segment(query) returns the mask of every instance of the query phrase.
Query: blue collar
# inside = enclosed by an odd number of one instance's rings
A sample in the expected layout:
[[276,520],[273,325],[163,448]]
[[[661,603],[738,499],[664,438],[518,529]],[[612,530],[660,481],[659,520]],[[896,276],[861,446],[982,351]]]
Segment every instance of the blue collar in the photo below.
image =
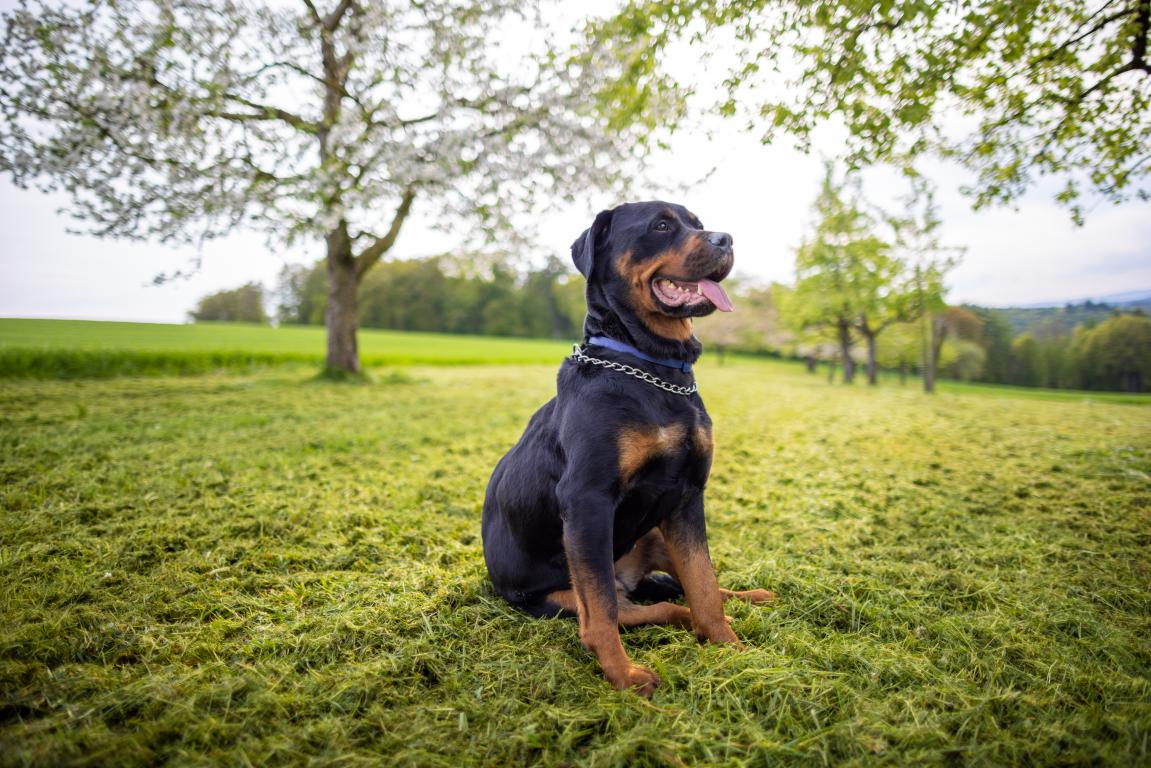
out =
[[630,355],[651,363],[679,370],[689,374],[693,371],[690,362],[673,359],[661,359],[650,356],[630,345],[605,336],[596,336],[588,338],[587,343]]

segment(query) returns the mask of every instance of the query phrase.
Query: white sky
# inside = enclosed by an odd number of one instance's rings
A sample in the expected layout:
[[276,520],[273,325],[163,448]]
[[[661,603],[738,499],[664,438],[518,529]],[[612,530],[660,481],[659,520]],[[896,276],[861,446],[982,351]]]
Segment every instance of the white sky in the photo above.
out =
[[[195,250],[66,234],[76,223],[56,212],[68,199],[19,189],[2,178],[0,194],[0,316],[46,317],[181,322],[203,294],[255,280],[271,287],[283,264],[311,262],[322,256],[322,243],[290,251],[268,249],[261,234],[244,232],[204,246],[202,269],[191,278],[152,287],[154,275],[186,267],[196,255]],[[935,166],[931,173],[937,185],[944,243],[967,248],[963,263],[951,274],[949,300],[1001,306],[1085,298],[1151,288],[1151,205],[1137,202],[1118,207],[1103,204],[1088,213],[1086,226],[1074,227],[1067,211],[1051,201],[1053,186],[1032,191],[1015,209],[1001,208],[975,212],[957,190],[969,177],[953,166]],[[823,173],[821,154],[834,155],[834,137],[817,142],[812,156],[796,152],[783,139],[771,148],[736,130],[734,123],[718,123],[712,135],[684,134],[673,139],[672,151],[653,160],[655,176],[685,182],[699,178],[713,165],[716,171],[687,192],[671,195],[656,188],[640,197],[665,197],[691,208],[709,228],[730,232],[735,239],[737,272],[764,280],[790,281],[794,252],[811,220],[810,211]],[[567,259],[569,245],[600,209],[624,202],[605,198],[594,209],[568,208],[547,216],[540,227],[542,247]],[[392,254],[396,258],[422,257],[452,249],[458,243],[428,226],[430,212],[417,204]],[[905,189],[884,173],[865,176],[865,194],[888,208]],[[0,0],[0,10],[11,8],[11,0]]]

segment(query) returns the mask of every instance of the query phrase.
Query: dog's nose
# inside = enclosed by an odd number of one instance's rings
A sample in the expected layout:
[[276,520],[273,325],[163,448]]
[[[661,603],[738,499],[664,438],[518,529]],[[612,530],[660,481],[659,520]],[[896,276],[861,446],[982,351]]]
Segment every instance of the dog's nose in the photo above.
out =
[[733,244],[733,239],[730,234],[722,232],[711,232],[706,236],[709,243],[716,247],[723,248],[730,248]]

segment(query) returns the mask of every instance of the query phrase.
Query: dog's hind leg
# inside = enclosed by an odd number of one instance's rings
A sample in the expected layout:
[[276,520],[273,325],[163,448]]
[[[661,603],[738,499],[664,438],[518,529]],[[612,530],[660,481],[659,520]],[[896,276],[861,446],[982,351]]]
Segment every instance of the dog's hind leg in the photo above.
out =
[[735,599],[739,599],[752,604],[761,604],[771,602],[775,600],[775,594],[769,590],[759,589],[743,591],[736,591],[720,588],[720,593],[724,601]]
[[[621,595],[618,599],[618,622],[620,626],[629,627],[644,625],[672,625],[682,627],[691,627],[691,614],[688,608],[667,602],[661,602],[649,605],[637,605]],[[578,612],[578,599],[574,591],[569,589],[547,594],[546,604],[552,607],[551,612],[543,612],[538,615],[570,615]]]
[[663,625],[671,625],[686,628],[691,628],[691,611],[686,607],[667,602],[661,602],[648,605],[638,605],[625,598],[621,598],[619,604],[619,622],[621,626],[628,627],[650,624]]
[[[664,537],[659,529],[654,529],[638,541],[633,553],[641,551],[644,564],[648,572],[654,570],[665,571],[673,577],[673,582],[683,595],[682,586],[679,584],[674,565]],[[720,588],[719,592],[723,600],[739,599],[752,604],[760,604],[774,601],[775,597],[774,593],[768,590],[760,589],[741,591],[736,591]],[[649,577],[637,583],[632,595],[636,599],[651,599],[646,597],[645,582],[653,577]],[[621,563],[633,554],[630,553],[619,561]],[[662,599],[674,598],[679,595],[670,595]]]

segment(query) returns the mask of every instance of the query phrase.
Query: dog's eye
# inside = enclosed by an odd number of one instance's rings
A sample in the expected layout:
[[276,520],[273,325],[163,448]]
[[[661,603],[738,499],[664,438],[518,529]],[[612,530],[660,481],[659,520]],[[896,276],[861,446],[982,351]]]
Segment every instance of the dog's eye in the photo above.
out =
[[670,231],[671,228],[669,222],[660,220],[656,223],[653,228],[655,231],[664,232]]

